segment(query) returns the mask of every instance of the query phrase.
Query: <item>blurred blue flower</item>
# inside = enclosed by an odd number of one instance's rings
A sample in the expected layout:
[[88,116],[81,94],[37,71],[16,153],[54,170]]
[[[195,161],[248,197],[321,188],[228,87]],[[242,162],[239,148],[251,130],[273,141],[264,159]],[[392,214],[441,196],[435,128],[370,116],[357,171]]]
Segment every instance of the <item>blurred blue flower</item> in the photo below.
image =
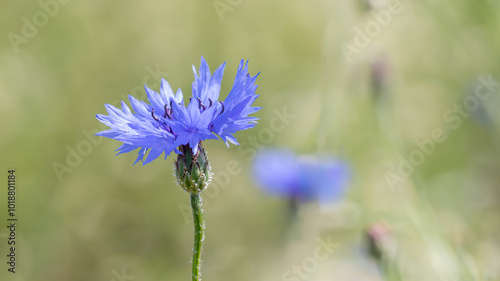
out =
[[331,157],[298,156],[288,150],[280,149],[278,150],[267,150],[258,154],[253,164],[253,173],[255,181],[266,191],[270,194],[282,197],[304,201],[318,200],[322,203],[327,203],[336,199],[342,195],[348,181],[350,172],[348,165]]
[[112,128],[95,134],[120,141],[124,143],[118,148],[119,154],[133,151],[139,148],[138,156],[134,164],[141,160],[145,164],[154,160],[164,152],[166,158],[173,150],[180,153],[176,148],[182,145],[189,146],[195,155],[201,142],[207,139],[217,139],[216,134],[229,145],[228,141],[237,145],[238,143],[232,133],[254,127],[258,118],[248,116],[261,108],[251,106],[258,96],[254,93],[258,85],[254,84],[258,74],[252,77],[248,73],[248,64],[242,60],[238,68],[232,89],[224,101],[218,101],[225,64],[220,65],[212,75],[206,60],[202,56],[199,75],[193,65],[195,80],[192,86],[192,97],[188,106],[184,105],[182,92],[179,88],[175,94],[166,79],[161,80],[160,94],[144,86],[149,102],[140,101],[129,95],[130,102],[135,113],[132,112],[123,100],[121,110],[109,104],[104,104],[109,115],[96,114],[96,119]]

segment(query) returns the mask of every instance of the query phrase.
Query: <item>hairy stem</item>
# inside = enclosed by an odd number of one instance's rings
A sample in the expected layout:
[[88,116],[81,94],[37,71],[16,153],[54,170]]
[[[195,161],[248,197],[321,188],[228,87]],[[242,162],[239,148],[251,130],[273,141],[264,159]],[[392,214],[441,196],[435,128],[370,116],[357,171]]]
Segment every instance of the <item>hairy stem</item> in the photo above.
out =
[[201,274],[200,270],[201,264],[201,255],[202,243],[204,239],[204,235],[205,225],[202,206],[202,199],[199,193],[191,193],[190,201],[193,213],[194,227],[194,245],[193,249],[192,272],[192,281],[201,281]]

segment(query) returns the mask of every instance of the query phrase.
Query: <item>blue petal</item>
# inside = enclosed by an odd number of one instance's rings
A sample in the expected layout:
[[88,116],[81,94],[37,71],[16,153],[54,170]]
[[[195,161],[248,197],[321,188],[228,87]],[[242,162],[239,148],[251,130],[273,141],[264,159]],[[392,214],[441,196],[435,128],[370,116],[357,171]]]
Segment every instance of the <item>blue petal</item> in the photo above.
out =
[[190,124],[191,122],[190,118],[186,109],[183,105],[180,105],[176,103],[173,103],[172,107],[174,116],[176,120],[177,121],[184,124]]
[[133,164],[134,166],[137,162],[142,161],[143,161],[143,159],[147,151],[147,149],[146,148],[142,148],[138,153],[138,157],[137,158]]
[[165,103],[162,100],[161,96],[156,92],[150,89],[145,85],[145,89],[148,99],[155,111],[157,115],[163,115]]
[[175,95],[174,102],[178,103],[179,104],[184,105],[183,96],[181,89],[179,88],[176,93]]
[[200,99],[204,105],[210,104],[210,101],[214,102],[218,100],[219,95],[221,86],[221,83],[226,63],[225,62],[217,68],[212,77],[210,71],[208,64],[202,56],[199,72],[199,77],[193,65],[193,69],[195,80],[192,85],[193,95],[194,99],[200,98]]

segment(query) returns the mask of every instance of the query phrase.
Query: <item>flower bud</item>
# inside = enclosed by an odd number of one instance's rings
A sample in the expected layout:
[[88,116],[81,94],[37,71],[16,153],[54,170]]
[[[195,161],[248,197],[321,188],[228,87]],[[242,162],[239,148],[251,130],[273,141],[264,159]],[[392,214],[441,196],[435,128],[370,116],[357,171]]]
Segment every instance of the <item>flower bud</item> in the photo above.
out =
[[183,154],[178,154],[177,159],[175,162],[175,173],[179,186],[184,190],[190,193],[195,194],[200,192],[208,185],[210,178],[210,166],[204,149],[199,143],[197,153],[193,155],[191,147],[188,145],[179,146],[179,151]]

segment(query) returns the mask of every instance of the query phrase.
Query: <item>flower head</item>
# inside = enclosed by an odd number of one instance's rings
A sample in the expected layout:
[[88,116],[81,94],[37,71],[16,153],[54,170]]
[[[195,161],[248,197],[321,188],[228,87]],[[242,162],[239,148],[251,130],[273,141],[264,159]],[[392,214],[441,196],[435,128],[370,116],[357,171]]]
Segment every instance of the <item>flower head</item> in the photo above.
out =
[[258,74],[252,77],[248,73],[248,64],[242,60],[238,68],[232,89],[224,101],[218,101],[225,64],[220,65],[212,75],[206,61],[202,56],[199,72],[193,67],[195,79],[192,86],[192,96],[188,105],[184,105],[182,90],[178,89],[175,94],[167,81],[162,78],[160,93],[145,87],[149,104],[129,96],[134,114],[129,108],[125,102],[121,102],[122,108],[120,109],[108,104],[104,105],[109,115],[97,114],[96,118],[111,129],[95,134],[124,142],[118,149],[119,154],[139,149],[138,156],[134,164],[141,160],[146,165],[165,152],[165,158],[174,150],[179,154],[183,154],[177,147],[186,146],[192,148],[192,153],[196,155],[202,141],[219,137],[227,143],[239,144],[233,134],[238,131],[254,127],[258,118],[248,116],[261,108],[251,106],[258,96],[254,93],[258,85],[254,84]]
[[254,178],[259,185],[267,192],[274,195],[305,201],[318,200],[323,203],[326,203],[336,199],[342,194],[349,177],[349,170],[347,165],[330,157],[319,158],[311,156],[298,156],[288,150],[280,149],[282,150],[270,150],[264,151],[258,154],[253,164],[253,170]]

